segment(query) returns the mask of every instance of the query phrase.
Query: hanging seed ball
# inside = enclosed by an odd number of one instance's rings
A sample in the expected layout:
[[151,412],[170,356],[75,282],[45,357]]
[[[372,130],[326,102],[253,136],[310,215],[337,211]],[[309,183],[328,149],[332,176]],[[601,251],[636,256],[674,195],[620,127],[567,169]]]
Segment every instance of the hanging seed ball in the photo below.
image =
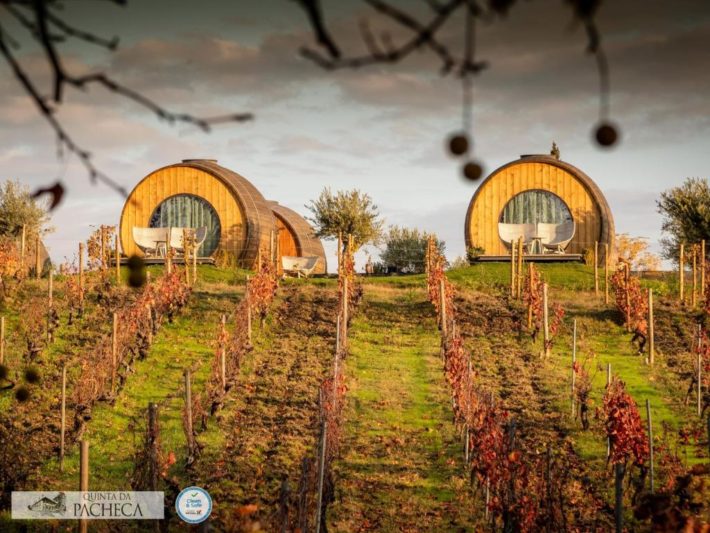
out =
[[26,369],[25,368],[24,377],[27,382],[31,384],[37,384],[40,380],[40,375],[39,371],[35,368],[30,367]]
[[596,128],[595,135],[596,140],[599,145],[603,147],[610,147],[616,144],[619,136],[618,132],[616,127],[610,123],[606,122],[603,122]]
[[474,181],[478,180],[482,176],[483,172],[483,168],[478,162],[474,161],[469,161],[464,165],[463,170],[463,175],[467,180]]
[[469,142],[468,137],[464,134],[453,134],[449,139],[448,147],[451,154],[458,156],[465,154],[468,150],[469,146]]
[[26,402],[30,397],[30,393],[29,389],[25,386],[20,386],[15,392],[15,397],[17,401],[22,402]]
[[128,282],[131,287],[138,288],[142,286],[146,283],[146,273],[145,264],[142,258],[136,255],[132,255],[128,260],[127,264],[129,271]]
[[4,365],[0,365],[0,380],[6,380],[9,374],[9,369],[8,367]]

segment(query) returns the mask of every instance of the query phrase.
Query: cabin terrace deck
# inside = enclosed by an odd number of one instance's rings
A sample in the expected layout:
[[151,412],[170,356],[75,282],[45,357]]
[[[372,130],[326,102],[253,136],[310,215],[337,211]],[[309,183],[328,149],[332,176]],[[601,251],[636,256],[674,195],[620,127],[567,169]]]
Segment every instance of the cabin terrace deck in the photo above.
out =
[[[159,257],[143,257],[144,265],[165,265],[165,258]],[[211,257],[199,257],[195,260],[197,264],[204,264],[215,265],[215,260]],[[174,265],[184,265],[184,257],[174,257],[172,261]],[[125,257],[121,257],[120,262],[121,265],[127,265],[129,258]],[[111,266],[115,266],[115,262],[112,260],[110,263]]]
[[[551,254],[541,254],[523,255],[523,261],[544,262],[583,262],[583,254]],[[481,255],[474,261],[479,262],[510,262],[512,256],[508,255]]]

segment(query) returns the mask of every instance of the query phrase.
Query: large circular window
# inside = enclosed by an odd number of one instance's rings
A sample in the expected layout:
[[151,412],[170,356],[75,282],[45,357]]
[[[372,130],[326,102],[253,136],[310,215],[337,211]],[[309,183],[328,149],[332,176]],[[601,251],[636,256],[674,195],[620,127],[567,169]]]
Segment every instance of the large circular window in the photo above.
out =
[[569,209],[562,199],[553,193],[543,190],[529,190],[516,195],[508,202],[501,213],[499,222],[506,224],[534,224],[538,223],[549,224],[562,224],[573,220]]
[[178,227],[199,228],[203,227],[207,229],[207,235],[198,253],[203,256],[211,256],[219,244],[221,231],[219,218],[213,206],[204,199],[195,195],[185,194],[179,194],[168,198],[159,204],[151,216],[149,223],[150,227]]

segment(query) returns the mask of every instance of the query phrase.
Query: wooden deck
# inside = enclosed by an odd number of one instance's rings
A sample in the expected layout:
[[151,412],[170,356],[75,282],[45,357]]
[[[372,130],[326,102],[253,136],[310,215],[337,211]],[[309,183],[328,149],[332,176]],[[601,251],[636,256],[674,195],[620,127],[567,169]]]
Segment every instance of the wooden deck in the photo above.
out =
[[[161,265],[165,264],[165,258],[157,257],[144,257],[143,260],[146,265]],[[196,261],[198,265],[199,264],[204,264],[215,265],[215,260],[211,257],[198,257]],[[184,265],[184,257],[176,257],[172,259],[174,265]],[[129,262],[127,257],[121,257],[120,262],[121,265],[125,265]],[[113,260],[109,263],[114,266]]]
[[[523,255],[523,261],[542,262],[583,262],[584,260],[582,254],[551,254],[529,254]],[[508,255],[482,255],[477,258],[475,262],[510,262],[512,256]]]

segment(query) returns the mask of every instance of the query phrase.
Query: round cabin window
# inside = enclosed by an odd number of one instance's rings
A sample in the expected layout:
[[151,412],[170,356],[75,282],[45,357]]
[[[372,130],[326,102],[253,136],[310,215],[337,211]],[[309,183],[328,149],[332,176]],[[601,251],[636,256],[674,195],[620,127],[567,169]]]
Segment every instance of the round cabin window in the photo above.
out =
[[206,237],[197,254],[207,257],[212,255],[219,245],[221,230],[220,220],[213,206],[203,198],[188,194],[180,194],[168,198],[159,204],[151,216],[149,224],[150,227],[171,227],[206,228],[207,232]]
[[562,224],[573,220],[571,212],[563,200],[553,193],[543,190],[528,190],[514,196],[505,206],[500,216],[499,223],[508,224]]

